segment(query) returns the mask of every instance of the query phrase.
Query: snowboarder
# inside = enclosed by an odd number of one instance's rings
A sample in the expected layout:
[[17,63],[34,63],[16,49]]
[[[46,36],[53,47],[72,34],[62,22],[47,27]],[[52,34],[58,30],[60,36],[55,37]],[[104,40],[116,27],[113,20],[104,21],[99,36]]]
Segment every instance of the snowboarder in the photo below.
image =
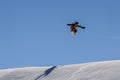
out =
[[80,29],[85,29],[85,27],[79,25],[79,22],[74,22],[76,23],[68,24],[66,25],[69,26],[70,26],[71,32],[74,36],[75,35],[77,31],[77,27],[82,28]]

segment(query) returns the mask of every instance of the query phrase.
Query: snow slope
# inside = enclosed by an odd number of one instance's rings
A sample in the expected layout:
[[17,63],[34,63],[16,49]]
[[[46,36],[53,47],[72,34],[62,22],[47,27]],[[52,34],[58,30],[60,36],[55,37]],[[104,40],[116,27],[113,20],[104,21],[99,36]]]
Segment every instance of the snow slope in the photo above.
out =
[[57,66],[41,67],[32,67],[20,68],[12,69],[0,70],[0,80],[120,80],[120,60],[116,60],[114,61],[109,61],[97,62],[81,64],[77,64],[61,66]]

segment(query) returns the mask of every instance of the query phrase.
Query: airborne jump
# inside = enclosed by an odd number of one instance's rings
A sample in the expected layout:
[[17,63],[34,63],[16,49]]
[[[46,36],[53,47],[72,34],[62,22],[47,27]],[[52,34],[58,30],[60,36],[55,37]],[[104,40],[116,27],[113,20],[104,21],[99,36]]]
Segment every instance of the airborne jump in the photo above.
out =
[[79,22],[74,22],[76,23],[68,24],[66,25],[69,26],[70,26],[71,32],[74,36],[75,35],[77,31],[77,27],[82,28],[80,29],[85,29],[86,27],[81,26],[80,27]]

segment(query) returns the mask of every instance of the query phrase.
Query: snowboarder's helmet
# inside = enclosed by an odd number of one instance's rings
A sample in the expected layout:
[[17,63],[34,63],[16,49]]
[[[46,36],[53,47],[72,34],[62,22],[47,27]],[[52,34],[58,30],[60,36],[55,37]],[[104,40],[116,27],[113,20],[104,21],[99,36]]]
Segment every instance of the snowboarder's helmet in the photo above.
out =
[[79,22],[75,22],[75,24],[79,24]]

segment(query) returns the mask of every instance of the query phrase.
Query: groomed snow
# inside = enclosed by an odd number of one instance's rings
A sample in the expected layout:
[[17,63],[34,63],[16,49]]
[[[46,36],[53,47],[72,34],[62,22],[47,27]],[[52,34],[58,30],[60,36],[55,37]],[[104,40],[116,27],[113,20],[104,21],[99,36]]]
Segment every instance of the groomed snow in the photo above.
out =
[[115,60],[113,61],[107,61],[97,62],[81,64],[66,65],[62,66],[56,66],[40,67],[32,67],[18,68],[12,69],[0,70],[0,80],[120,80],[120,60]]

